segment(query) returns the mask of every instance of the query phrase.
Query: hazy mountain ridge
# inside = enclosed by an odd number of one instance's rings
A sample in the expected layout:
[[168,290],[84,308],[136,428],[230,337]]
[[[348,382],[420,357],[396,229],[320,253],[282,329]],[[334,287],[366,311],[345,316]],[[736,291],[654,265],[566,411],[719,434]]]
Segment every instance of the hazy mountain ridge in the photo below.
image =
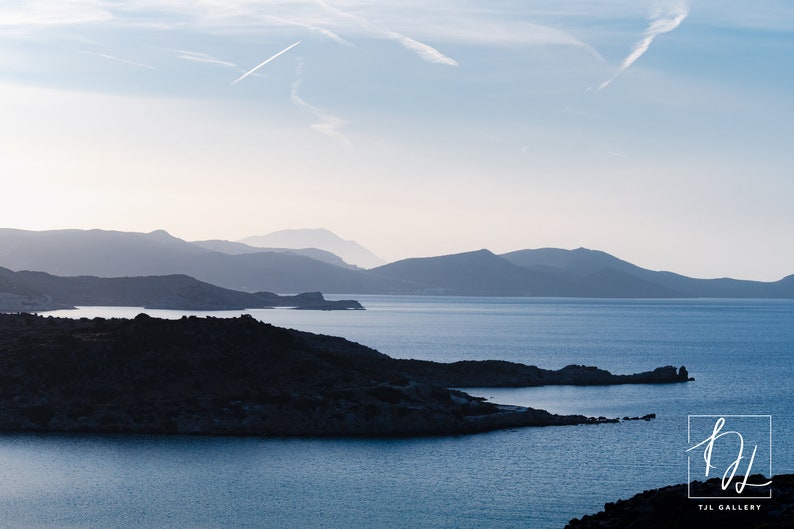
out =
[[148,234],[100,230],[69,230],[33,231],[0,229],[0,265],[15,270],[39,270],[58,275],[92,275],[108,277],[139,275],[157,275],[174,264],[181,265],[208,251],[171,236],[163,231],[156,231]]
[[301,250],[309,248],[314,248],[327,251],[336,255],[346,262],[362,268],[367,269],[382,265],[386,262],[355,241],[343,239],[332,232],[322,228],[315,229],[286,229],[259,236],[251,236],[238,241],[251,246],[265,248],[279,248]]
[[[627,293],[646,289],[650,295],[625,297],[685,297],[790,298],[794,297],[794,274],[777,281],[769,282],[738,280],[729,278],[707,279],[693,278],[666,271],[654,271],[642,268],[601,251],[580,248],[575,250],[564,250],[545,248],[536,250],[522,250],[501,255],[507,260],[530,270],[541,270],[545,267],[552,267],[569,274],[582,285],[598,285],[594,293],[604,289],[605,284],[611,283],[615,287],[609,291],[618,294],[622,288]],[[631,283],[635,283],[635,288],[626,289]],[[624,297],[619,295],[605,297]],[[604,297],[602,294],[593,297]]]
[[574,250],[547,248],[512,252],[500,255],[484,250],[432,257],[405,259],[366,270],[351,267],[322,250],[259,249],[229,241],[201,241],[191,244],[159,230],[148,234],[91,230],[64,230],[45,232],[0,229],[0,265],[13,270],[37,270],[63,276],[89,275],[103,277],[143,276],[184,274],[220,287],[247,292],[261,291],[287,293],[314,291],[347,294],[392,294],[622,298],[794,298],[794,275],[772,282],[722,279],[696,279],[669,272],[644,269],[603,252],[581,248]]
[[311,291],[346,293],[381,293],[393,290],[406,291],[414,287],[404,285],[399,281],[373,276],[362,270],[333,265],[298,253],[260,249],[256,252],[229,254],[216,251],[179,239],[161,231],[145,234],[141,233],[95,230],[57,230],[41,232],[7,229],[0,229],[0,266],[19,271],[28,270],[41,271],[60,276],[79,276],[83,275],[103,277],[154,276],[184,274],[220,287],[247,292],[264,291],[282,293],[293,293]]
[[240,242],[229,241],[223,240],[206,240],[202,241],[192,241],[190,243],[209,250],[229,255],[234,255],[267,252],[283,253],[308,257],[312,259],[343,268],[356,269],[360,269],[360,267],[345,262],[342,258],[335,254],[328,251],[317,248],[300,248],[298,249],[288,248],[256,247]]
[[513,264],[485,249],[477,251],[429,258],[412,258],[391,263],[371,270],[372,273],[385,277],[413,282],[423,285],[423,291],[416,293],[433,294],[527,296],[548,295],[562,291],[566,286],[552,275],[541,272],[528,273],[527,270]]

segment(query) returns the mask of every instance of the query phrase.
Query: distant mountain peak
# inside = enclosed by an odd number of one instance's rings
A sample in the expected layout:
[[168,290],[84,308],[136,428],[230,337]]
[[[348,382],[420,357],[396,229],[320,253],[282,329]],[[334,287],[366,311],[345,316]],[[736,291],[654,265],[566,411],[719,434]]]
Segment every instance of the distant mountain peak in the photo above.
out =
[[343,240],[343,239],[333,232],[325,228],[320,227],[318,228],[291,228],[279,230],[270,233],[269,235],[282,234],[288,234],[313,233],[332,237],[336,239]]
[[155,241],[168,243],[177,242],[182,242],[182,239],[175,237],[165,230],[161,229],[158,229],[145,234],[147,238]]
[[314,248],[330,252],[342,258],[345,262],[365,268],[371,268],[382,265],[385,261],[355,241],[343,239],[333,232],[324,228],[294,228],[276,231],[265,235],[247,237],[237,241],[254,247],[300,249]]

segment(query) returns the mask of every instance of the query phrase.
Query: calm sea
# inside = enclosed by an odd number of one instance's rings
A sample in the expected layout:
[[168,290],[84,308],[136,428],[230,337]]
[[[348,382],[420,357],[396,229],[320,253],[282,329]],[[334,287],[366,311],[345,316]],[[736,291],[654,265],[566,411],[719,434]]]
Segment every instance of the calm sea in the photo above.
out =
[[[657,413],[657,420],[600,425],[519,429],[468,436],[394,440],[203,438],[193,437],[0,434],[0,527],[105,528],[123,527],[224,528],[561,528],[572,518],[600,510],[606,502],[630,496],[641,490],[687,481],[688,415],[772,415],[772,474],[794,473],[794,301],[744,300],[596,300],[358,296],[367,311],[315,312],[280,309],[246,311],[263,321],[302,330],[343,336],[397,357],[445,361],[497,358],[557,369],[571,363],[599,366],[617,373],[644,371],[662,365],[686,365],[695,383],[653,386],[573,387],[469,390],[496,402],[529,405],[557,412],[618,417]],[[131,317],[143,310],[134,308],[85,308],[52,314],[74,317]],[[769,474],[769,452],[754,463],[753,470]],[[147,310],[152,316],[179,317],[182,312]],[[195,313],[234,316],[244,311]]]

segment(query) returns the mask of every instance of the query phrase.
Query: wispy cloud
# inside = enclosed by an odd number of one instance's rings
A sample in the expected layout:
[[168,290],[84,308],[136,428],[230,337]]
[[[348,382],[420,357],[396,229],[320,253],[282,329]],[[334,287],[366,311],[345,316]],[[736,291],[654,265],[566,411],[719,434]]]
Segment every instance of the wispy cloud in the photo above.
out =
[[[535,4],[501,7],[495,3],[480,1],[462,7],[457,0],[441,0],[429,3],[418,0],[408,0],[395,4],[358,0],[121,0],[111,2],[104,0],[63,0],[59,2],[44,0],[27,0],[6,6],[0,1],[0,29],[30,33],[55,25],[72,25],[97,26],[109,22],[118,27],[145,30],[150,29],[192,31],[202,34],[261,34],[263,29],[277,27],[301,28],[348,47],[353,46],[353,37],[374,36],[391,40],[428,62],[453,66],[459,62],[427,43],[460,43],[491,46],[530,45],[569,45],[585,47],[596,56],[595,51],[568,31],[546,24],[544,10],[534,8]],[[555,25],[573,10],[568,7],[556,7],[562,14],[555,14]],[[582,2],[589,3],[598,0],[579,0],[574,7],[578,9]]]
[[425,61],[440,64],[444,64],[452,66],[456,66],[460,65],[457,61],[447,56],[430,46],[411,38],[392,31],[386,31],[383,35],[398,42],[405,48],[415,52]]
[[602,90],[608,86],[620,75],[640,58],[649,48],[651,44],[657,36],[670,32],[677,28],[688,15],[688,7],[684,1],[679,1],[659,6],[652,15],[650,24],[645,31],[642,39],[636,43],[629,54],[622,62],[617,72],[609,79],[600,84],[597,90]]
[[177,54],[177,58],[195,62],[228,67],[238,67],[235,63],[220,59],[208,54],[200,52],[184,50],[168,50]]
[[291,45],[275,54],[248,71],[246,72],[238,78],[234,80],[231,84],[235,84],[249,76],[255,72],[262,67],[288,51],[303,42],[299,40]]
[[114,61],[128,65],[143,68],[155,70],[158,69],[154,66],[124,59],[118,57],[106,54],[92,53],[92,54],[102,58]]
[[345,46],[353,46],[353,44],[340,36],[336,33],[326,28],[304,22],[297,20],[287,19],[271,15],[266,15],[265,20],[273,21],[280,25],[301,27],[320,34],[336,42]]
[[[407,0],[396,4],[373,4],[367,7],[359,5],[359,9],[367,9],[367,20],[378,27],[395,29],[403,35],[411,35],[414,39],[422,41],[428,39],[439,42],[481,46],[571,46],[584,48],[596,57],[601,57],[591,46],[574,36],[566,19],[577,12],[578,3],[553,1],[553,6],[561,12],[550,17],[542,7],[543,3],[536,0],[529,2],[468,2],[463,6],[459,0],[440,0],[433,2],[417,0]],[[600,0],[588,0],[600,2],[598,8],[602,7]]]
[[323,0],[317,2],[329,12],[340,17],[348,19],[379,36],[398,42],[404,47],[414,52],[422,59],[429,62],[454,66],[458,65],[457,61],[447,56],[438,50],[426,44],[397,32],[373,26],[366,18],[344,11],[333,6]]
[[326,136],[343,145],[347,146],[351,145],[350,139],[339,130],[349,123],[346,120],[330,114],[308,103],[297,94],[301,84],[301,77],[303,69],[303,64],[300,60],[295,71],[298,77],[292,85],[290,99],[297,106],[308,111],[316,117],[319,121],[310,125],[311,129]]

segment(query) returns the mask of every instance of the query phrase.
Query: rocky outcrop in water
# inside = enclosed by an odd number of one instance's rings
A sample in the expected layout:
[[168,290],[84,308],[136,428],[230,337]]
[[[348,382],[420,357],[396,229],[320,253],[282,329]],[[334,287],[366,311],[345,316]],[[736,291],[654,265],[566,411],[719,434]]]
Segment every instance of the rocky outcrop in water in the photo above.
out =
[[405,364],[362,345],[338,338],[273,327],[247,316],[232,319],[185,317],[179,320],[156,319],[142,314],[133,319],[69,319],[20,314],[0,314],[0,430],[25,430],[238,435],[420,435],[472,433],[508,427],[604,423],[618,420],[577,415],[555,415],[542,410],[494,404],[425,379],[422,373],[400,369]]
[[[604,510],[598,513],[571,520],[564,529],[656,529],[689,528],[752,529],[789,529],[794,527],[794,474],[776,475],[772,479],[772,499],[735,499],[707,500],[689,499],[686,483],[642,492],[629,499],[605,504]],[[708,497],[725,496],[720,486],[721,478],[714,478],[704,482],[692,482],[692,496]],[[761,475],[750,476],[750,483],[764,483],[768,480]],[[744,495],[761,496],[759,490],[746,487]]]

